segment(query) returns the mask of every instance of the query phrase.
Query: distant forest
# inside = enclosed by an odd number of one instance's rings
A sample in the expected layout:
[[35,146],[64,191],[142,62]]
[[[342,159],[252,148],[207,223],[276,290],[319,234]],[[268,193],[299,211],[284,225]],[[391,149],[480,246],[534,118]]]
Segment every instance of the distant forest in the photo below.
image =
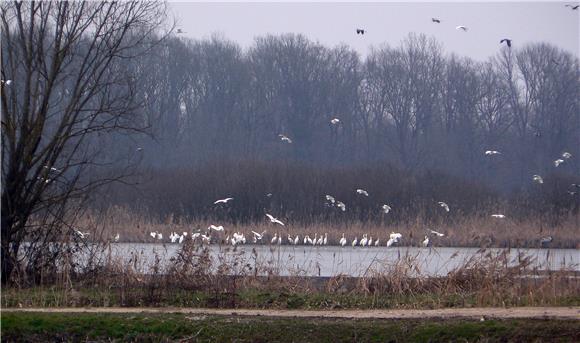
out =
[[[294,213],[298,207],[312,215],[318,200],[322,205],[324,194],[343,194],[346,201],[356,197],[355,188],[365,188],[380,201],[396,203],[411,209],[411,203],[444,200],[471,213],[501,199],[517,203],[525,215],[530,215],[525,209],[542,208],[555,214],[578,207],[578,198],[570,184],[580,179],[579,59],[575,55],[547,43],[508,46],[498,44],[498,55],[484,62],[445,53],[439,42],[424,35],[411,34],[398,45],[374,48],[364,60],[348,46],[327,47],[298,34],[259,37],[248,50],[218,35],[206,40],[191,40],[176,35],[153,47],[153,53],[132,61],[125,71],[139,82],[131,94],[144,108],[137,118],[151,135],[137,136],[118,135],[106,138],[111,152],[140,163],[139,186],[115,188],[107,192],[106,203],[125,204],[162,216],[172,213],[190,217],[207,216],[214,200],[228,195],[239,199],[236,219],[263,218],[265,194],[273,193],[289,205],[283,209]],[[556,167],[554,162],[567,151],[573,156]],[[541,175],[545,182],[540,184],[533,182],[532,175]],[[502,154],[486,155],[485,150],[496,150]],[[281,140],[279,135],[287,136],[292,142]]]

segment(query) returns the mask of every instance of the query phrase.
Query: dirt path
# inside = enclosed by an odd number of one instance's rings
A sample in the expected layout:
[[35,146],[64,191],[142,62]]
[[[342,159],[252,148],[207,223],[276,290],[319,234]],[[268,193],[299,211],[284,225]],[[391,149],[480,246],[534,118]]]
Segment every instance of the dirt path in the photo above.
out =
[[39,312],[62,313],[158,313],[178,313],[198,315],[217,315],[230,316],[235,315],[246,316],[281,317],[293,317],[314,318],[319,317],[330,318],[385,319],[458,318],[481,319],[482,317],[489,318],[540,318],[563,319],[575,319],[580,320],[580,307],[527,307],[505,308],[453,308],[429,310],[314,310],[271,310],[249,309],[218,309],[196,308],[174,308],[170,307],[158,308],[133,308],[111,307],[100,307],[92,308],[3,308],[3,312]]

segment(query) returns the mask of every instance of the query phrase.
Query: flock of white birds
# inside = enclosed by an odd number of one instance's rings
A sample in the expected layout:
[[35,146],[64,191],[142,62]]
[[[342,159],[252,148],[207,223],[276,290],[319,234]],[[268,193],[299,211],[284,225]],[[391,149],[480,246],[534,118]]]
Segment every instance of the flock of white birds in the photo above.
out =
[[[183,243],[188,236],[193,240],[199,240],[203,243],[210,244],[215,241],[234,246],[245,244],[249,241],[243,232],[235,232],[228,235],[223,225],[216,226],[212,224],[207,228],[205,234],[200,231],[190,233],[184,232],[180,234],[173,231],[169,237],[170,243]],[[289,234],[285,237],[276,231],[268,243],[275,245],[299,245],[326,246],[329,242],[328,233],[321,234],[315,233],[312,237],[308,234],[302,237]],[[365,234],[359,239],[356,235],[353,240],[346,239],[344,232],[338,241],[338,245],[343,246],[362,247],[381,246],[381,241],[378,236],[375,240],[370,234]],[[347,209],[346,204],[332,196],[327,193],[324,197],[325,201],[324,206],[335,207],[344,213]],[[444,237],[446,234],[427,228],[425,237],[421,242],[422,246],[427,247],[431,246],[433,239]],[[384,246],[389,247],[399,244],[403,238],[402,233],[391,232]],[[267,231],[260,232],[252,231],[252,244],[262,244]],[[563,163],[572,158],[572,153],[564,152],[561,157],[554,161],[554,166],[558,167]],[[265,216],[272,225],[286,226],[284,222],[270,214],[266,212]],[[234,200],[233,196],[214,201],[213,205],[225,205]],[[438,201],[436,205],[446,212],[451,212],[450,206],[446,202]],[[384,214],[388,214],[393,210],[389,204],[383,204],[380,209]],[[368,197],[370,192],[358,187],[356,194],[363,197]],[[152,239],[163,240],[163,235],[159,232],[149,232]],[[488,150],[483,153],[489,157],[502,154],[498,150]],[[533,175],[532,179],[534,183],[543,184],[545,180],[539,175]],[[550,236],[539,238],[542,245],[548,244],[554,239]],[[491,218],[505,219],[506,215],[498,213],[491,214]],[[281,141],[292,143],[291,139],[280,133]],[[218,233],[222,232],[217,239],[212,239],[212,232]],[[335,118],[331,121],[332,126],[340,123],[339,119]],[[119,241],[119,233],[114,240]],[[271,197],[272,193],[268,193],[266,197]],[[220,238],[226,235],[225,240]],[[574,184],[575,187],[580,187]]]

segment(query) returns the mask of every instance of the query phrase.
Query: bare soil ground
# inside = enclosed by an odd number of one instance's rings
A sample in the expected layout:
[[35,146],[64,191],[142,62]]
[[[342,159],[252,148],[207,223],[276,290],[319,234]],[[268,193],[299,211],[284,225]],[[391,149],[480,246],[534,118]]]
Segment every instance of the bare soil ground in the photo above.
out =
[[197,315],[243,316],[280,317],[319,318],[387,319],[420,319],[431,318],[448,319],[452,318],[483,319],[491,318],[502,319],[573,319],[580,320],[580,307],[526,307],[504,308],[452,308],[428,310],[326,310],[282,310],[230,309],[172,308],[174,307],[154,308],[100,307],[88,308],[3,308],[2,312],[33,312],[56,313],[118,313],[122,314],[141,313],[175,313]]

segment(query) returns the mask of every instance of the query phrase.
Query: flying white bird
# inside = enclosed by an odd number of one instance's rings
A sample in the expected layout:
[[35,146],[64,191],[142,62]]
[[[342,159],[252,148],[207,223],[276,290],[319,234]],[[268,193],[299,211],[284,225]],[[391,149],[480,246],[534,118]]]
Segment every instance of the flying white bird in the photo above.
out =
[[342,237],[339,242],[339,243],[341,246],[345,246],[347,242],[346,237],[345,239],[345,235],[343,232]]
[[224,231],[224,227],[222,225],[218,226],[216,226],[212,224],[213,225],[210,225],[207,229],[207,230],[211,230],[212,229],[216,231]]
[[326,200],[330,202],[331,204],[335,204],[335,198],[333,196],[329,195],[325,195]]
[[256,240],[262,240],[263,236],[266,232],[266,231],[261,232],[263,233],[259,233],[254,231],[250,231],[253,233],[254,237],[254,242],[256,242]]
[[558,159],[554,161],[554,166],[557,167],[562,163],[566,162],[562,159]]
[[335,125],[340,123],[340,120],[337,118],[335,118],[330,121],[331,123],[331,124]]
[[485,150],[485,155],[487,155],[488,156],[501,154],[501,152],[494,150],[487,150],[486,152]]
[[492,214],[491,217],[502,219],[506,217],[505,215],[501,214]]
[[450,210],[448,205],[444,202],[440,202],[442,201],[438,202],[439,206],[440,206],[445,209],[446,212],[449,212]]
[[270,214],[266,214],[266,215],[272,223],[278,224],[284,226],[285,224],[281,221],[277,219],[271,215]]
[[422,242],[422,243],[424,247],[428,247],[430,242],[429,237],[427,236],[425,236],[425,238]]
[[229,201],[233,200],[235,198],[229,197],[228,198],[222,199],[220,199],[214,202],[214,204],[218,204],[222,203],[225,204]]
[[393,240],[400,241],[398,240],[402,239],[402,234],[398,233],[396,233],[392,232],[389,237],[391,238],[389,239],[395,239]]
[[572,154],[568,152],[564,152],[562,155],[562,156],[564,159],[568,159],[572,157]]
[[368,192],[362,189],[357,189],[356,192],[361,195],[367,196],[367,197],[369,196]]
[[388,214],[391,210],[392,209],[389,205],[385,204],[382,207],[383,212],[386,214]]
[[543,184],[544,182],[542,177],[538,175],[533,175],[533,181],[540,184]]
[[434,234],[440,237],[446,236],[442,233],[438,232],[434,230],[430,230],[430,233]]
[[465,33],[468,29],[468,28],[462,25],[460,25],[456,27],[456,30],[463,30]]
[[346,209],[346,208],[345,204],[343,202],[339,201],[337,203],[337,207],[341,209],[344,213]]
[[288,143],[292,143],[292,140],[288,137],[282,134],[277,135],[280,137],[281,141],[287,142]]

